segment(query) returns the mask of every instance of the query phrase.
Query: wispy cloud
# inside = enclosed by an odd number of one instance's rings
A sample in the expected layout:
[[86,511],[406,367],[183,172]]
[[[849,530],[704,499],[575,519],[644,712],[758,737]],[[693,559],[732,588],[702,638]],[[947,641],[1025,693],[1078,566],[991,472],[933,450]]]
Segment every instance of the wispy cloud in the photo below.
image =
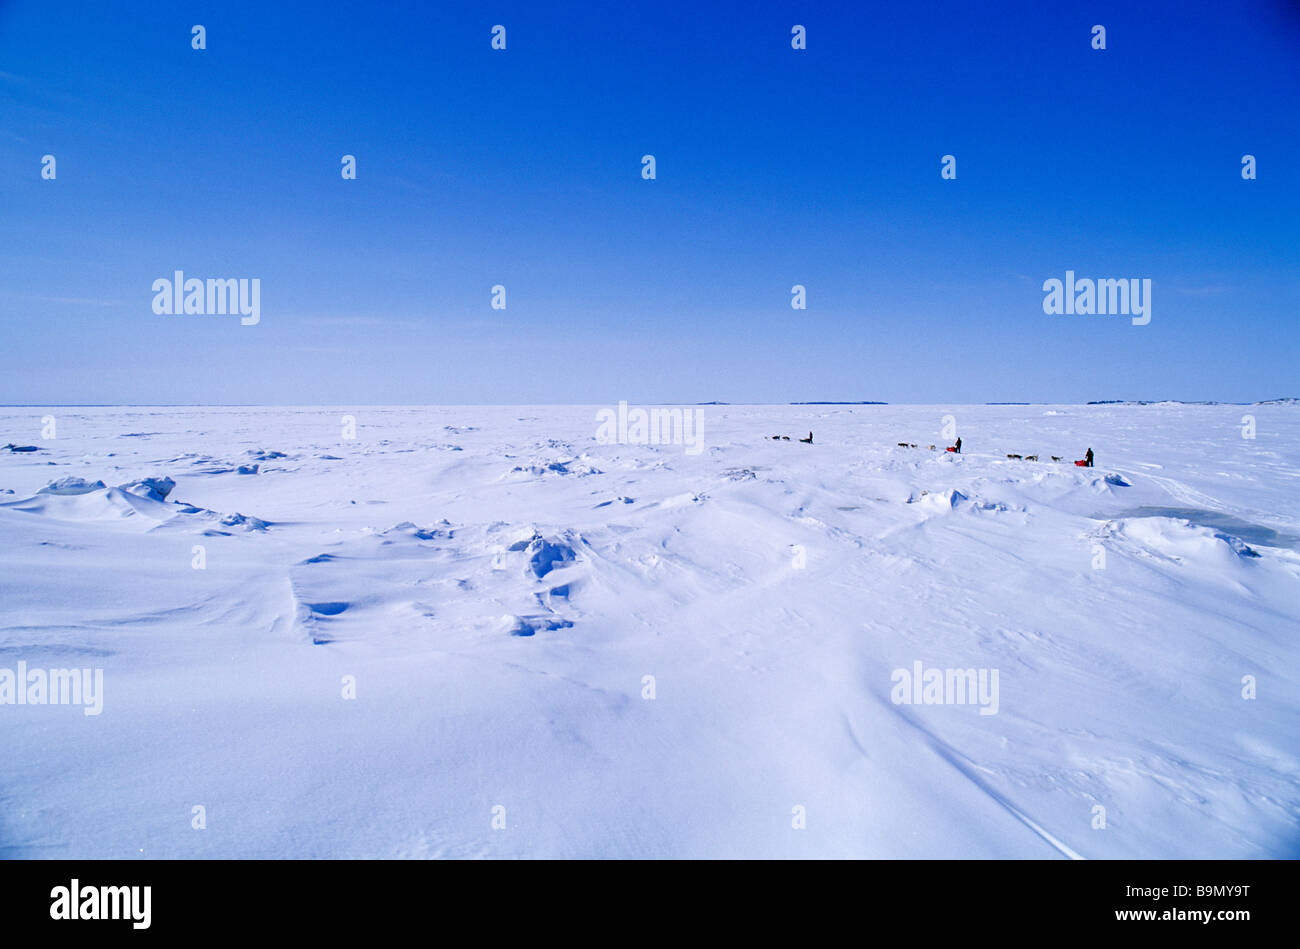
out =
[[1176,293],[1188,296],[1202,297],[1218,295],[1235,292],[1236,288],[1228,286],[1216,285],[1207,285],[1198,287],[1176,286],[1170,288]]
[[410,327],[418,325],[414,320],[367,316],[344,316],[342,317],[303,317],[305,319],[323,326],[372,327],[386,327],[403,326]]
[[110,307],[132,305],[127,301],[85,297],[54,296],[35,294],[17,294],[8,293],[4,295],[38,302],[76,305]]

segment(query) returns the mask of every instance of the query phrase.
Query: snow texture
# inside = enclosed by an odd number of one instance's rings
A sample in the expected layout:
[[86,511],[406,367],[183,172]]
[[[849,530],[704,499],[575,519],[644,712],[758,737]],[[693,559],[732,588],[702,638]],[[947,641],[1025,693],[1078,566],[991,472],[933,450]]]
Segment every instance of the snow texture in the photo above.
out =
[[[33,452],[0,454],[0,667],[104,669],[103,714],[54,705],[0,705],[0,857],[1298,857],[1300,849],[1300,407],[1154,404],[1075,406],[702,406],[704,446],[597,444],[595,407],[2,409],[0,437],[26,445],[54,411],[60,435]],[[895,674],[924,668],[998,670],[997,714],[971,704],[896,703]],[[943,416],[955,416],[963,454],[944,453]],[[1242,438],[1240,416],[1256,416],[1257,438]],[[356,439],[342,439],[341,415],[356,417]],[[770,439],[814,431],[814,444]],[[1097,467],[1073,466],[1092,446]]]

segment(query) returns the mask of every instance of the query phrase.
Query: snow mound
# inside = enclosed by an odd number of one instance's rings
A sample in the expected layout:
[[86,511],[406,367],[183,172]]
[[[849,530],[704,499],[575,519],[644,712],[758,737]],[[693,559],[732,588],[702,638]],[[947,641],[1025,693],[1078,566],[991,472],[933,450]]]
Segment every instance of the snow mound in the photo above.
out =
[[177,506],[163,501],[150,493],[151,489],[138,488],[138,493],[119,487],[107,488],[102,481],[89,482],[77,477],[68,477],[60,479],[41,489],[32,497],[4,503],[0,506],[30,514],[48,517],[54,520],[77,522],[114,522],[140,515],[151,521],[166,521],[181,512]]
[[924,489],[918,494],[910,494],[906,503],[918,505],[921,509],[942,513],[954,511],[961,511],[973,513],[990,512],[1004,512],[1012,510],[1006,503],[974,498],[957,489],[948,489],[943,491],[933,492]]
[[38,494],[43,494],[61,496],[71,496],[88,494],[94,491],[103,490],[107,487],[103,481],[90,482],[82,478],[74,476],[68,476],[51,482],[45,487],[39,489]]
[[248,531],[265,531],[269,526],[267,522],[255,517],[249,516],[237,512],[220,518],[220,523],[224,526],[242,526]]
[[940,492],[924,492],[918,503],[925,507],[946,510],[952,510],[957,509],[970,500],[969,496],[956,489],[950,489]]
[[1094,478],[1090,481],[1090,486],[1093,492],[1099,494],[1114,494],[1114,488],[1122,488],[1131,487],[1131,483],[1118,474],[1110,473],[1102,477]]
[[[242,527],[248,531],[266,531],[270,522],[240,513],[226,515],[184,502],[166,500],[175,487],[175,480],[167,476],[155,476],[135,480],[116,487],[106,487],[103,481],[88,481],[73,475],[50,483],[31,497],[2,503],[1,507],[58,521],[100,523],[106,526],[123,522],[133,530],[138,526],[146,530],[178,528],[182,530],[216,524],[226,527]],[[221,534],[225,532],[208,528],[204,534]],[[143,520],[133,520],[138,514]]]
[[408,538],[418,540],[446,539],[452,537],[451,524],[444,518],[436,527],[420,527],[410,521],[404,521],[380,532],[380,536],[387,538],[383,543],[390,543],[399,538]]
[[574,475],[580,477],[604,473],[599,469],[577,459],[573,459],[565,461],[535,461],[527,464],[515,466],[502,477],[512,479],[535,477],[544,477],[550,475]]
[[1225,532],[1195,525],[1188,520],[1164,517],[1144,517],[1109,521],[1102,531],[1104,536],[1126,540],[1143,550],[1174,562],[1224,567],[1235,565],[1245,560],[1257,559],[1260,555],[1239,538]]
[[167,497],[175,487],[175,481],[169,476],[143,478],[120,486],[122,491],[141,497],[156,501],[165,501]]

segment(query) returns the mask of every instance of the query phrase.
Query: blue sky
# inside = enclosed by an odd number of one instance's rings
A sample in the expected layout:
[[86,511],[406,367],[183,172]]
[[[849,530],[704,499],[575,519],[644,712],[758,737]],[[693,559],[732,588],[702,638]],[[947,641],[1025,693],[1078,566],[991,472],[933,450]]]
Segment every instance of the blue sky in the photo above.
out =
[[[1241,3],[635,4],[330,4],[44,3],[0,0],[0,401],[11,403],[496,403],[877,400],[904,402],[1075,401],[1106,398],[1257,399],[1300,394],[1300,191],[1294,169],[1300,158],[1300,7],[1277,0]],[[1152,279],[1152,323],[1138,328],[1122,317],[1044,315],[1042,281],[1071,269],[1080,276]],[[151,282],[180,268],[189,276],[260,278],[262,320],[153,314]],[[1241,155],[1257,156],[1258,180],[1241,179]],[[341,155],[357,156],[357,180],[340,178]],[[940,179],[941,155],[957,157],[957,180]],[[807,26],[808,49],[790,49],[792,25]],[[191,50],[191,25],[207,27],[207,50]],[[507,50],[490,49],[492,25],[507,27]],[[1092,25],[1107,26],[1107,50],[1090,48]],[[807,310],[790,308],[792,285],[807,286]],[[656,155],[657,180],[642,180],[640,157]],[[56,156],[57,179],[41,180],[42,155]],[[506,286],[506,310],[489,307],[494,284]]]

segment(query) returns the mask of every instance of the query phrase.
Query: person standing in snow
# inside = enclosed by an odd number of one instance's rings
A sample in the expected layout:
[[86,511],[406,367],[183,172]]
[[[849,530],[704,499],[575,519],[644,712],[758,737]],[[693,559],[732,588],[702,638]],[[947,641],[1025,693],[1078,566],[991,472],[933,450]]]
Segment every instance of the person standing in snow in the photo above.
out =
[[1093,467],[1093,461],[1094,457],[1093,450],[1089,447],[1085,455],[1085,467]]

